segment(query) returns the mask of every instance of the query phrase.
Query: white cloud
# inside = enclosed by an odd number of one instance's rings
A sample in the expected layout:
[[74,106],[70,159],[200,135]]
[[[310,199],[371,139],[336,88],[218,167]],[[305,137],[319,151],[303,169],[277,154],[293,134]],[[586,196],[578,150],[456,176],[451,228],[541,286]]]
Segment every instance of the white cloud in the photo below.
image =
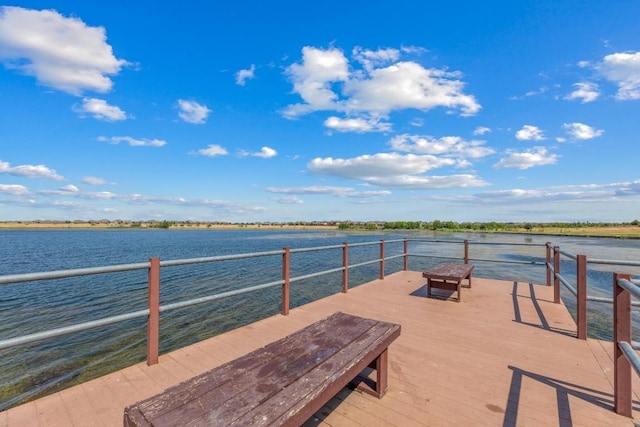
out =
[[75,193],[79,192],[79,188],[76,186],[72,184],[70,184],[60,188],[60,190],[64,192]]
[[586,140],[601,136],[604,131],[592,127],[582,123],[567,123],[563,124],[563,127],[572,138],[580,140]]
[[304,204],[303,200],[299,198],[294,196],[289,196],[291,197],[274,198],[273,200],[280,204]]
[[570,100],[581,100],[582,103],[587,103],[595,101],[600,95],[599,88],[597,84],[589,82],[580,82],[573,85],[576,89],[570,94],[563,99]]
[[460,73],[434,69],[427,69],[417,63],[404,61],[396,63],[385,68],[378,68],[372,70],[364,76],[354,74],[352,78],[345,83],[344,94],[349,98],[344,102],[348,111],[360,111],[379,114],[385,114],[391,111],[413,108],[425,111],[438,107],[443,107],[450,110],[459,109],[462,115],[475,115],[481,108],[474,97],[463,93],[464,84],[460,79]]
[[392,193],[386,190],[378,191],[357,191],[350,187],[324,186],[307,186],[305,187],[267,187],[265,190],[272,193],[284,194],[307,195],[330,195],[342,198],[368,198],[386,196],[390,195]]
[[360,180],[373,185],[423,189],[466,187],[486,185],[484,181],[472,175],[428,176],[422,175],[427,171],[441,167],[459,165],[457,160],[429,155],[423,155],[391,153],[379,153],[372,155],[364,155],[348,159],[317,158],[308,163],[307,168],[312,173],[349,179]]
[[523,170],[538,166],[555,164],[557,161],[559,156],[554,154],[549,154],[546,148],[542,147],[535,147],[520,153],[513,150],[507,150],[507,157],[503,158],[493,166],[496,169],[516,168]]
[[604,77],[618,86],[616,98],[620,100],[631,100],[640,99],[640,52],[635,52],[631,53],[616,53],[605,56],[601,62],[596,67]]
[[30,194],[29,190],[25,186],[21,185],[14,185],[0,184],[0,193],[4,193],[17,196],[25,196]]
[[71,109],[75,112],[82,114],[91,114],[95,119],[107,121],[116,121],[125,120],[127,117],[126,113],[117,106],[108,105],[106,101],[104,100],[92,98],[84,98],[81,106],[75,106]]
[[484,127],[480,126],[475,128],[473,132],[473,135],[480,136],[491,132],[491,129],[487,127]]
[[[481,107],[473,96],[463,93],[464,84],[460,79],[461,73],[437,69],[427,69],[415,62],[407,61],[396,62],[400,53],[394,49],[381,49],[374,51],[358,48],[354,49],[355,60],[365,64],[363,69],[350,69],[349,62],[341,50],[334,48],[325,50],[307,46],[302,49],[303,57],[301,63],[294,63],[286,69],[293,84],[293,91],[299,95],[304,102],[287,106],[283,112],[284,117],[293,118],[315,111],[335,111],[367,117],[384,117],[391,111],[411,108],[425,111],[437,107],[460,111],[462,115],[472,115],[478,112]],[[386,67],[376,67],[389,62],[394,62]]]
[[391,131],[391,124],[387,122],[382,122],[378,119],[370,118],[356,118],[342,119],[338,117],[332,116],[325,120],[324,126],[330,129],[340,132],[354,132],[358,133],[373,132],[387,132]]
[[118,59],[113,55],[112,48],[106,41],[106,33],[104,27],[89,27],[79,18],[66,18],[54,10],[35,10],[16,7],[5,6],[0,8],[0,59],[6,67],[34,77],[40,84],[75,95],[79,95],[87,90],[104,93],[112,89],[113,83],[108,76],[117,75],[122,67],[128,64],[125,60]]
[[226,155],[228,154],[227,150],[222,147],[222,146],[214,144],[210,144],[207,148],[198,150],[198,154],[211,157]]
[[142,146],[157,147],[161,147],[167,144],[167,142],[163,140],[155,139],[138,139],[127,136],[109,137],[100,136],[97,139],[104,142],[109,142],[113,144],[118,144],[122,142],[129,144],[131,146]]
[[395,150],[420,154],[441,155],[445,155],[458,158],[480,158],[494,153],[493,149],[483,146],[485,142],[476,140],[468,141],[456,136],[446,136],[437,139],[431,136],[426,136],[403,134],[393,137],[389,142],[390,146]]
[[265,146],[264,145],[259,152],[250,152],[243,150],[239,151],[238,154],[241,157],[253,156],[254,157],[269,158],[274,157],[277,155],[277,151],[269,147]]
[[535,126],[529,125],[524,125],[523,128],[516,132],[516,138],[519,140],[531,140],[538,141],[546,139],[543,134],[542,130]]
[[202,105],[194,101],[190,101],[179,99],[178,102],[178,106],[180,110],[179,117],[186,122],[194,124],[204,124],[211,111],[204,105]]
[[236,84],[242,86],[244,86],[247,79],[253,79],[254,77],[255,70],[255,66],[253,63],[249,69],[243,69],[237,72],[236,75]]
[[7,162],[0,161],[0,174],[3,173],[21,177],[34,178],[44,178],[59,181],[65,180],[63,176],[57,174],[55,170],[42,165],[21,165],[13,167]]
[[92,176],[86,176],[82,178],[82,182],[91,185],[104,185],[109,183],[104,179]]

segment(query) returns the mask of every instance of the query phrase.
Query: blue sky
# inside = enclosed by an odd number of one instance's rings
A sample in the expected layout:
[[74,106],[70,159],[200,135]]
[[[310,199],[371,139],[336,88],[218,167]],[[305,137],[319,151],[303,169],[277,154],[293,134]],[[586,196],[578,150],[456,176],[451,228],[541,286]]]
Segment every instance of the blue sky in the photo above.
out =
[[625,222],[640,219],[640,1],[533,1],[383,2],[379,1],[269,2],[133,2],[116,0],[111,2],[25,1],[0,7],[0,220],[179,220],[236,222],[342,220],[370,221],[420,220],[550,222],[560,221]]

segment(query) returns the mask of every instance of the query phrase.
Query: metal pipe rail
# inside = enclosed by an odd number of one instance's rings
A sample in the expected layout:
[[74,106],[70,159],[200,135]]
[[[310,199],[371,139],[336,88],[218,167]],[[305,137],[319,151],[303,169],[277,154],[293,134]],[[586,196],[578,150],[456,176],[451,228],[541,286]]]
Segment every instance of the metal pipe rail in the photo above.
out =
[[632,418],[632,385],[631,368],[635,369],[636,375],[640,374],[640,358],[632,346],[631,307],[631,298],[640,299],[640,287],[631,280],[630,274],[615,273],[613,278],[614,310],[614,405],[616,413]]

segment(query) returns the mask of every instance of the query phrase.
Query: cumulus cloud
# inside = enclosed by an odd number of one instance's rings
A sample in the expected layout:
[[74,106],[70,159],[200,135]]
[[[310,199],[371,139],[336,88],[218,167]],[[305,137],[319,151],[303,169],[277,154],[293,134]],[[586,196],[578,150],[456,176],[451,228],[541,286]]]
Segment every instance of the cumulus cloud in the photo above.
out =
[[99,120],[110,121],[110,122],[124,120],[127,118],[126,113],[118,107],[109,105],[105,100],[90,98],[84,98],[81,106],[75,105],[72,110],[82,115],[88,114]]
[[548,153],[546,148],[542,147],[535,147],[522,152],[518,152],[514,150],[506,150],[507,157],[503,158],[493,166],[496,169],[500,169],[515,168],[523,170],[539,166],[555,164],[558,159],[558,155]]
[[480,158],[495,153],[493,149],[484,146],[484,141],[475,140],[467,141],[460,137],[454,136],[447,136],[439,138],[435,138],[431,136],[423,136],[417,135],[404,134],[393,137],[389,142],[393,150],[420,154],[439,155],[462,158]]
[[237,72],[235,76],[236,78],[236,84],[242,86],[246,85],[245,84],[246,80],[255,78],[254,77],[255,70],[255,66],[253,63],[249,69],[243,69]]
[[53,169],[48,168],[44,165],[21,165],[13,167],[7,162],[0,161],[0,174],[4,173],[19,177],[52,179],[53,180],[60,181],[64,180],[64,177],[60,175]]
[[290,197],[273,198],[274,201],[280,204],[304,204],[303,200],[297,197],[293,196],[288,196]]
[[542,130],[535,126],[529,125],[524,125],[522,129],[518,130],[515,135],[517,139],[522,141],[527,140],[532,140],[537,141],[544,140],[545,138]]
[[378,119],[370,118],[350,118],[342,119],[338,117],[332,116],[325,120],[324,126],[332,130],[340,132],[354,132],[358,133],[373,132],[390,132],[392,127],[390,123],[386,122],[382,122]]
[[109,183],[105,180],[101,178],[92,176],[86,176],[82,178],[82,182],[91,185],[104,185]]
[[198,154],[205,156],[212,157],[226,155],[228,154],[227,150],[221,146],[216,144],[210,144],[206,148],[198,150]]
[[242,157],[253,156],[251,157],[269,158],[274,157],[277,155],[277,151],[269,147],[265,146],[263,147],[262,147],[260,151],[256,152],[250,152],[245,150],[241,150],[238,152],[238,156]]
[[350,187],[326,186],[307,186],[303,187],[267,187],[266,190],[271,193],[300,195],[330,195],[342,198],[365,198],[387,196],[391,194],[391,192],[386,190],[378,191],[357,191]]
[[480,136],[484,135],[484,134],[492,132],[491,131],[491,129],[487,127],[484,127],[480,126],[475,128],[473,132],[473,135]]
[[618,86],[618,90],[615,97],[620,100],[631,100],[640,99],[640,52],[630,52],[628,53],[616,53],[605,56],[602,61],[596,67],[604,77]]
[[81,19],[64,17],[55,10],[35,10],[18,7],[5,6],[0,8],[0,59],[6,67],[36,78],[39,84],[75,95],[79,95],[88,90],[103,93],[111,90],[113,83],[109,76],[117,75],[123,66],[128,65],[127,61],[114,57],[112,47],[107,43],[106,30],[102,27],[93,27],[86,25]]
[[598,85],[594,83],[588,82],[580,82],[573,85],[576,89],[571,93],[563,99],[570,100],[579,100],[583,103],[587,103],[595,101],[599,97],[600,93]]
[[[283,111],[283,115],[288,118],[293,118],[316,111],[332,111],[346,113],[350,118],[332,121],[340,131],[380,131],[377,127],[366,128],[366,123],[373,119],[385,118],[392,110],[415,109],[425,111],[438,107],[442,107],[450,111],[458,111],[463,115],[474,115],[482,108],[474,96],[465,94],[461,73],[432,68],[428,69],[413,61],[398,61],[403,50],[389,49],[368,50],[358,47],[352,51],[354,61],[352,65],[342,51],[334,47],[323,49],[307,46],[302,49],[302,59],[300,63],[294,63],[287,68],[287,74],[293,85],[293,92],[299,95],[304,102],[287,106]],[[362,121],[347,121],[362,118]]]
[[562,126],[573,139],[581,140],[585,140],[592,139],[598,137],[602,135],[604,131],[592,127],[582,123],[566,123]]
[[15,185],[17,184],[10,185],[4,184],[0,184],[0,193],[11,194],[9,195],[20,196],[25,196],[30,194],[29,190],[25,186],[21,185]]
[[197,124],[204,124],[209,115],[211,111],[204,105],[198,103],[194,101],[190,101],[179,99],[178,102],[178,107],[180,111],[178,115],[184,121],[188,123]]
[[96,139],[103,142],[108,142],[112,144],[118,144],[123,142],[135,147],[140,146],[161,147],[167,144],[167,142],[163,140],[155,139],[137,139],[129,136],[125,136],[107,137],[101,136]]
[[484,181],[470,174],[443,176],[426,176],[425,173],[433,169],[448,166],[456,166],[460,163],[454,159],[429,155],[423,155],[392,153],[380,153],[372,155],[364,155],[349,159],[317,158],[308,163],[307,167],[310,172],[316,174],[357,180],[361,180],[371,185],[400,187],[422,189],[465,187],[487,185]]

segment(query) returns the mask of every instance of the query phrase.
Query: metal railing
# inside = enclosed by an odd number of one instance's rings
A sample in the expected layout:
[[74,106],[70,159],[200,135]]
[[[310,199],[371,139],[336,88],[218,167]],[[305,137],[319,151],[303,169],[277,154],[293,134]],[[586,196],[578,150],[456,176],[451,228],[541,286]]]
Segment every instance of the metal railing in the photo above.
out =
[[614,405],[617,414],[632,417],[632,366],[638,376],[640,373],[640,358],[632,345],[631,308],[631,295],[636,299],[640,299],[640,281],[634,281],[629,274],[615,273],[613,278],[614,336]]
[[[564,286],[576,299],[576,313],[577,335],[578,339],[586,339],[588,334],[587,325],[588,301],[613,304],[614,298],[599,297],[588,295],[587,271],[589,265],[640,266],[640,262],[632,261],[604,259],[590,258],[583,254],[573,254],[562,250],[557,246],[553,246],[547,242],[547,286],[553,281],[554,291],[554,303],[560,303],[560,285]],[[576,262],[575,286],[566,277],[562,275],[560,266],[562,256],[566,257]],[[632,343],[634,348],[640,349],[640,343]],[[631,304],[635,306],[640,306],[640,302],[635,301]]]
[[[341,292],[346,293],[349,288],[349,271],[363,266],[378,265],[380,280],[385,278],[386,261],[402,258],[402,269],[409,270],[409,258],[449,259],[460,260],[465,263],[494,263],[525,264],[546,268],[546,285],[554,287],[554,302],[560,303],[560,285],[566,287],[577,299],[577,338],[586,339],[587,332],[586,315],[588,301],[616,303],[614,299],[587,296],[587,259],[585,255],[575,255],[565,252],[550,244],[479,242],[471,242],[467,240],[449,240],[405,238],[396,240],[356,243],[317,247],[291,249],[287,247],[280,250],[177,260],[163,260],[151,257],[147,263],[127,264],[88,268],[0,276],[0,285],[139,270],[147,272],[147,308],[131,312],[1,340],[0,350],[139,318],[147,318],[147,340],[146,360],[149,365],[158,363],[159,347],[160,313],[271,288],[281,287],[281,315],[289,315],[291,283],[335,273],[342,273]],[[264,258],[281,257],[282,275],[279,279],[243,288],[160,305],[160,269],[196,264],[207,264],[253,258]],[[336,250],[342,251],[342,266],[295,276],[291,276],[291,254],[317,252]],[[525,261],[483,258],[470,256],[470,247],[482,245],[503,246],[528,246],[546,248],[546,261],[544,253],[537,259]],[[409,243],[419,243],[432,244],[462,246],[462,255],[458,251],[448,257],[439,250],[435,255],[409,251]],[[379,256],[357,263],[350,263],[350,249],[367,246],[379,247]],[[575,286],[560,273],[560,256],[565,256],[577,262]],[[640,266],[640,262],[633,262],[614,260],[590,259],[589,264],[601,264]],[[402,243],[402,248],[391,255],[385,255],[385,247]],[[634,348],[630,337],[622,341],[621,347],[626,354],[630,351],[627,347]]]

